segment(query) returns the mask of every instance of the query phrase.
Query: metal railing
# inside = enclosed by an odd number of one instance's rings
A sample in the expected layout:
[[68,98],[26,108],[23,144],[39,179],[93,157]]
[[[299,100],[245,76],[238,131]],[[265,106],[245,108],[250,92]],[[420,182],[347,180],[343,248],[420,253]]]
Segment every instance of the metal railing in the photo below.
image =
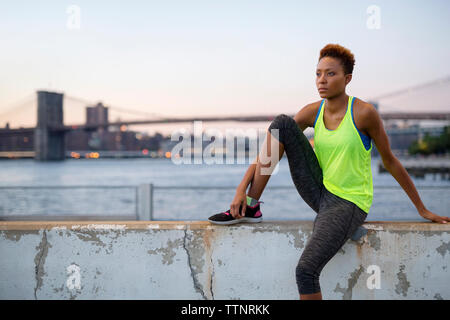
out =
[[36,214],[30,215],[21,214],[0,216],[0,220],[37,220],[35,219],[44,220],[97,220],[140,220],[138,209],[139,198],[139,190],[140,186],[130,185],[111,185],[107,186],[103,185],[73,185],[67,186],[63,185],[59,186],[51,185],[43,185],[41,186],[0,186],[0,193],[3,190],[32,190],[53,189],[57,190],[66,189],[124,189],[128,188],[134,189],[135,214],[106,216],[108,215],[98,215],[94,214],[80,215],[69,214],[61,215],[40,215]]

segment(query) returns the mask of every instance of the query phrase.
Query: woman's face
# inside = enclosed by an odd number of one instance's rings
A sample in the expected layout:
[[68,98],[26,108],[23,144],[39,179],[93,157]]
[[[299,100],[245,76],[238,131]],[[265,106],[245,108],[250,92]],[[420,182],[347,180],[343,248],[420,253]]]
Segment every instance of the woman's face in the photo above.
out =
[[331,57],[323,57],[319,62],[317,66],[316,73],[316,84],[319,94],[321,98],[332,98],[341,94],[346,91],[345,90],[346,85],[350,82],[352,75],[350,74],[344,75],[344,69],[339,59]]

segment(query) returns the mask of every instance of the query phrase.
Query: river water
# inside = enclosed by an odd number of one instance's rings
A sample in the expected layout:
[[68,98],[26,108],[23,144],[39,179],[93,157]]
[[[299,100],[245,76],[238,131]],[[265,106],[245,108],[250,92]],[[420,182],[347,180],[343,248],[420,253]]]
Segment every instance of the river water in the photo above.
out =
[[[152,183],[155,187],[154,192],[153,215],[156,220],[204,220],[214,213],[225,211],[233,199],[236,187],[240,182],[249,166],[248,161],[243,164],[189,164],[176,165],[169,159],[71,159],[61,162],[38,162],[30,159],[0,161],[0,188],[0,200],[0,215],[119,215],[136,214],[136,185]],[[316,214],[303,200],[297,192],[291,179],[287,160],[284,156],[280,161],[278,173],[271,177],[260,199],[264,203],[260,206],[265,220],[313,220]],[[372,167],[374,190],[374,197],[367,221],[390,220],[425,221],[418,214],[413,204],[394,178],[389,174],[379,174],[377,166],[380,158],[372,158]],[[411,177],[419,192],[420,197],[428,209],[437,214],[450,216],[450,181],[426,175],[424,179]],[[184,187],[180,189],[158,189],[158,187]],[[198,189],[189,186],[206,187]],[[35,188],[16,188],[25,186]],[[55,185],[59,188],[48,188]]]

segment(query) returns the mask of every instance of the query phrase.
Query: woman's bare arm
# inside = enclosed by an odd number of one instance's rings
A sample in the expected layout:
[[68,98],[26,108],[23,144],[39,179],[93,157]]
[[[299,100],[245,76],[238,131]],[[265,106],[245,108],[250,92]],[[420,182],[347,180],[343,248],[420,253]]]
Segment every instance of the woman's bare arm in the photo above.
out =
[[449,217],[436,215],[427,209],[423,203],[413,182],[408,173],[401,163],[393,154],[390,148],[388,137],[384,129],[381,118],[375,108],[370,104],[363,109],[364,127],[367,131],[375,144],[381,156],[385,168],[396,180],[403,189],[413,203],[419,213],[423,218],[428,219],[434,222],[443,223],[447,223],[450,219]]

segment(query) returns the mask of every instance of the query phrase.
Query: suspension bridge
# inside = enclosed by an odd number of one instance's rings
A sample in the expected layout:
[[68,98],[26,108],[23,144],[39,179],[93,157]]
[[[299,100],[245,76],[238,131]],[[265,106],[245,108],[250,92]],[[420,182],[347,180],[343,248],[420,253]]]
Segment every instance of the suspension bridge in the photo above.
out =
[[[0,130],[0,141],[4,141],[8,137],[17,137],[34,134],[35,159],[40,161],[55,160],[64,160],[65,156],[64,135],[68,132],[75,130],[80,130],[92,132],[112,126],[118,127],[134,125],[186,123],[195,121],[214,122],[234,121],[239,122],[266,122],[271,121],[280,113],[265,115],[248,115],[201,117],[167,117],[161,114],[141,111],[127,108],[108,105],[108,109],[123,114],[134,114],[138,119],[112,122],[106,120],[90,123],[64,124],[63,117],[63,108],[64,104],[78,105],[83,107],[96,105],[92,101],[62,93],[46,91],[37,91],[37,94],[30,94],[5,112],[0,115],[0,121],[6,121],[12,116],[19,113],[31,113],[37,107],[37,122],[35,126],[31,127],[10,128],[8,125]],[[380,116],[384,121],[399,120],[419,120],[450,121],[450,111],[401,112],[392,109],[388,112],[380,112]],[[377,108],[382,100],[424,90],[428,88],[450,84],[450,76],[433,81],[376,96],[367,100]]]

